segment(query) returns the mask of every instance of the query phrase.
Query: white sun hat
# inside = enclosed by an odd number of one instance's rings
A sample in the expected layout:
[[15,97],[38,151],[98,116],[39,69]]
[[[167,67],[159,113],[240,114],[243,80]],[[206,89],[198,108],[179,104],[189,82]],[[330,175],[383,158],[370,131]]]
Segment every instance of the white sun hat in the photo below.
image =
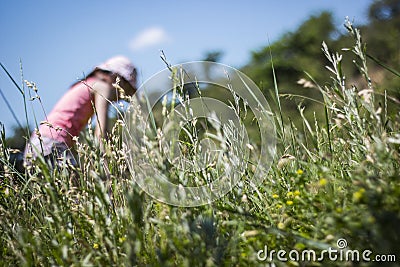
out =
[[129,59],[124,56],[116,56],[109,59],[103,63],[97,66],[96,66],[95,70],[98,69],[111,72],[116,74],[120,76],[126,80],[132,87],[136,89],[137,88],[137,84],[136,83],[137,79],[136,76],[137,72],[135,67]]

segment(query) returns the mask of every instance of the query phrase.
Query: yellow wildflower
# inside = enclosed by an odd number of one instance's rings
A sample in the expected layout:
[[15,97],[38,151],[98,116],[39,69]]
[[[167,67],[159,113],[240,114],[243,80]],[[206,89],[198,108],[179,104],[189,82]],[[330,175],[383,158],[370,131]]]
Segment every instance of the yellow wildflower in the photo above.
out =
[[361,200],[363,198],[365,191],[365,190],[366,189],[362,188],[356,192],[353,193],[353,201],[357,202]]
[[321,186],[325,186],[327,183],[327,179],[323,178],[322,177],[319,181],[319,185]]
[[287,203],[285,204],[289,205],[293,205],[293,201],[289,200],[285,202]]

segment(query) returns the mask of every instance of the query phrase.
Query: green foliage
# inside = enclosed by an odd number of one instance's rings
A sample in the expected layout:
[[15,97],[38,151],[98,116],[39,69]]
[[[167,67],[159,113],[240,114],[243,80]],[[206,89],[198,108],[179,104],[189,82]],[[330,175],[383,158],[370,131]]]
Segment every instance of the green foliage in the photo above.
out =
[[[301,119],[297,111],[299,102],[308,107],[306,113],[308,118],[313,118],[313,114],[308,114],[308,109],[314,111],[318,114],[323,114],[323,107],[310,99],[318,101],[322,100],[320,93],[314,87],[312,83],[307,82],[310,78],[303,72],[306,71],[316,81],[329,81],[329,73],[322,70],[327,62],[320,48],[322,40],[330,43],[334,43],[332,37],[336,32],[333,22],[332,13],[324,12],[316,16],[312,16],[299,27],[296,31],[284,34],[279,40],[252,53],[252,58],[248,64],[242,68],[242,71],[248,75],[260,86],[266,96],[272,95],[276,100],[276,95],[274,91],[274,79],[275,77],[281,95],[289,94],[302,97],[295,97],[296,101],[286,99],[282,96],[280,110],[289,116],[294,123],[299,126]],[[323,118],[318,115],[318,119]]]
[[[95,142],[91,126],[78,140],[76,150],[81,163],[78,168],[66,165],[52,170],[41,157],[22,174],[17,172],[7,160],[9,152],[3,132],[0,144],[1,163],[0,172],[0,251],[1,265],[36,266],[63,265],[86,266],[258,266],[270,261],[260,262],[256,253],[267,245],[269,250],[302,251],[313,248],[318,253],[329,247],[335,248],[338,238],[345,238],[350,249],[371,250],[374,254],[393,254],[399,260],[400,184],[400,120],[398,108],[389,105],[391,99],[385,94],[381,97],[369,75],[365,46],[357,29],[347,22],[346,26],[355,44],[349,47],[348,53],[354,55],[357,68],[367,87],[358,87],[345,79],[342,55],[324,44],[323,51],[332,77],[322,84],[312,83],[321,96],[324,121],[305,117],[303,107],[299,108],[300,128],[286,119],[287,113],[275,114],[279,139],[277,158],[262,185],[255,189],[249,179],[254,171],[253,165],[247,164],[246,173],[237,186],[225,196],[209,205],[193,208],[172,207],[155,201],[138,188],[127,168],[126,151],[120,138],[124,122],[118,120],[109,141],[105,142],[103,152]],[[347,264],[374,266],[374,262],[347,263],[339,261],[307,262],[281,262],[274,258],[276,266],[340,266]],[[168,176],[172,170],[160,161],[160,170]],[[159,149],[152,149],[155,159],[164,159]],[[185,138],[186,143],[191,146],[192,138]],[[275,93],[279,96],[280,89],[277,85]]]
[[313,16],[301,25],[295,32],[287,33],[274,43],[263,48],[257,52],[253,52],[251,62],[243,70],[254,80],[263,83],[265,90],[272,85],[272,70],[269,62],[273,59],[275,71],[278,78],[281,90],[287,91],[292,88],[302,76],[303,78],[304,66],[307,66],[307,71],[318,80],[327,77],[324,72],[321,72],[321,67],[326,60],[321,53],[319,46],[322,40],[331,40],[331,36],[334,32],[333,18],[330,13],[324,12],[317,16]]
[[[363,28],[362,29],[364,37],[368,45],[369,54],[376,58],[381,62],[398,70],[400,59],[399,38],[400,40],[400,1],[396,0],[380,0],[374,2],[369,9],[370,24]],[[400,78],[397,76],[390,73],[382,73],[382,69],[378,67],[377,71],[380,76],[378,82],[381,89],[385,89],[391,92],[393,96],[400,98],[399,88],[400,86]]]
[[[280,90],[284,112],[289,115],[298,127],[302,120],[297,114],[297,105],[307,106],[305,113],[308,119],[313,119],[314,115],[307,110],[315,111],[319,120],[323,119],[323,107],[318,104],[322,99],[312,82],[322,83],[329,80],[329,73],[322,70],[329,63],[321,52],[320,46],[323,41],[336,51],[342,48],[345,56],[341,62],[342,67],[346,74],[346,82],[356,84],[360,87],[367,86],[367,84],[353,63],[354,57],[347,48],[351,47],[352,41],[348,35],[341,34],[341,30],[334,27],[332,13],[323,12],[318,15],[312,16],[294,31],[283,35],[280,39],[252,53],[251,59],[247,65],[243,67],[242,71],[251,77],[263,90],[266,96],[273,95],[274,79],[272,74],[274,69]],[[375,60],[368,62],[370,76],[376,91],[383,94],[386,89],[391,95],[399,100],[400,76],[393,73],[399,73],[400,52],[399,48],[400,30],[400,0],[380,0],[374,2],[369,8],[368,12],[370,21],[365,25],[359,26],[364,38],[363,42],[367,44],[368,56]],[[288,101],[283,98],[288,95],[296,101]]]

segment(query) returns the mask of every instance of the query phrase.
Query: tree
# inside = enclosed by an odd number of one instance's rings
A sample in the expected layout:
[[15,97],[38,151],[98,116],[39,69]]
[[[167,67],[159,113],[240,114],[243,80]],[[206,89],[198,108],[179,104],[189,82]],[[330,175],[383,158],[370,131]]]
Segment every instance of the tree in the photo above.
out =
[[296,83],[300,78],[304,77],[304,71],[307,70],[316,80],[326,78],[323,68],[326,62],[321,50],[321,44],[323,40],[330,41],[335,30],[331,13],[324,12],[319,15],[311,17],[300,26],[296,31],[285,34],[277,41],[270,45],[264,47],[260,50],[252,53],[252,57],[249,63],[242,70],[258,83],[261,83],[265,90],[273,86],[272,74],[271,57],[274,66],[275,72],[279,82],[279,86],[282,91],[291,91],[297,86]]
[[[306,88],[302,85],[297,83],[302,78],[310,79],[305,72],[306,71],[318,82],[324,82],[329,81],[329,73],[324,67],[328,63],[321,50],[321,45],[323,41],[335,45],[333,38],[337,31],[333,23],[333,17],[331,13],[327,12],[323,12],[318,15],[312,16],[302,24],[295,31],[284,34],[280,39],[270,45],[264,47],[258,51],[253,52],[250,62],[241,69],[245,73],[257,83],[268,98],[274,91],[274,85],[272,63],[276,76],[278,82],[279,92],[283,94],[287,93],[306,96],[306,98],[296,98],[295,102],[294,100],[281,99],[283,112],[297,122],[298,114],[297,110],[300,101],[307,106],[306,113],[308,117],[312,118],[314,110],[319,114],[323,114],[323,105],[315,105],[315,102],[307,100],[307,98],[322,100],[322,97],[318,90],[310,88]],[[271,101],[270,102],[272,108],[276,108]]]
[[[328,12],[323,12],[318,15],[312,16],[302,24],[294,31],[285,34],[278,40],[252,53],[250,62],[241,69],[249,76],[262,88],[266,96],[274,92],[273,67],[278,81],[279,92],[295,95],[299,95],[317,100],[322,100],[319,91],[304,87],[296,82],[303,78],[310,80],[305,71],[318,83],[323,86],[325,82],[330,82],[331,73],[325,69],[327,61],[321,50],[321,45],[323,41],[328,44],[331,52],[338,52],[343,54],[342,68],[347,76],[348,86],[353,85],[359,89],[365,88],[366,84],[353,62],[355,55],[350,51],[343,51],[342,48],[348,48],[354,45],[354,40],[346,34],[340,34],[333,24],[333,15]],[[368,65],[374,88],[379,94],[386,90],[390,95],[400,97],[400,78],[381,65],[389,66],[393,69],[400,65],[400,0],[377,0],[368,8],[369,20],[367,25],[359,25],[363,39],[366,44],[367,53],[378,60],[379,64],[370,59]],[[289,116],[296,116],[294,112],[300,101],[286,101],[281,99],[284,110]],[[307,106],[306,110],[314,111],[318,114],[324,114],[320,104],[316,106],[314,102],[304,100],[303,104]]]
[[[400,60],[400,0],[378,0],[371,5],[368,12],[370,23],[361,29],[367,44],[367,49],[368,53],[380,61],[380,62],[397,69],[399,72]],[[376,82],[380,85],[381,90],[387,90],[391,92],[399,98],[400,96],[399,90],[400,86],[400,77],[396,76],[377,65],[373,65],[374,71],[378,73]]]

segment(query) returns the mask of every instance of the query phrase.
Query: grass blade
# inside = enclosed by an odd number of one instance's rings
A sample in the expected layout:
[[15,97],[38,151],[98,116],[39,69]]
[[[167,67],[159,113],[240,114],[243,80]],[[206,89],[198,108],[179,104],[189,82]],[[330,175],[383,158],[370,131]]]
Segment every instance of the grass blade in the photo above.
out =
[[399,72],[395,70],[391,67],[382,62],[378,59],[367,53],[366,56],[382,67],[390,72],[395,75],[399,77],[400,77],[400,72]]
[[10,79],[17,88],[22,95],[24,95],[24,93],[20,86],[19,86],[11,75],[2,63],[0,61],[0,65]]
[[20,128],[23,128],[22,124],[21,124],[16,115],[7,99],[4,94],[1,88],[0,89],[0,93],[3,99],[11,113],[14,119],[17,123]]

